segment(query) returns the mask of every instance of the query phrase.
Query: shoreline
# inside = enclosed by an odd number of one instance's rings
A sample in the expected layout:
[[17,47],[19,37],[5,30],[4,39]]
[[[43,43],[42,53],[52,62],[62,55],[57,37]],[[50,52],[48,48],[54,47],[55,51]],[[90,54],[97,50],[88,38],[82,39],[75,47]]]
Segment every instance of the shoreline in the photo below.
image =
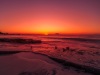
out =
[[35,52],[29,51],[0,51],[0,56],[9,55],[23,52],[30,52],[35,54],[40,55],[47,57],[52,60],[61,65],[66,69],[69,67],[71,67],[77,69],[79,72],[82,71],[85,73],[89,73],[95,75],[96,75],[100,74],[100,69],[96,69],[96,68],[90,66],[82,65],[72,62],[61,59],[55,58],[56,57],[51,57],[45,54]]

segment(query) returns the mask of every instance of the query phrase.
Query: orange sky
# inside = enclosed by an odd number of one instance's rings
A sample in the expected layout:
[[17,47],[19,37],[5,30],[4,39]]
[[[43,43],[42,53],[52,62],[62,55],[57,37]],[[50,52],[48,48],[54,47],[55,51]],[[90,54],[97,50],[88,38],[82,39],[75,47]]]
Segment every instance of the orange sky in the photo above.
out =
[[100,0],[89,1],[91,0],[80,0],[82,1],[76,0],[58,0],[38,0],[3,0],[5,1],[0,1],[0,31],[4,32],[13,33],[45,33],[43,34],[52,33],[72,33],[89,34],[100,34],[100,17],[99,12],[100,14],[99,6],[100,8],[99,1]]

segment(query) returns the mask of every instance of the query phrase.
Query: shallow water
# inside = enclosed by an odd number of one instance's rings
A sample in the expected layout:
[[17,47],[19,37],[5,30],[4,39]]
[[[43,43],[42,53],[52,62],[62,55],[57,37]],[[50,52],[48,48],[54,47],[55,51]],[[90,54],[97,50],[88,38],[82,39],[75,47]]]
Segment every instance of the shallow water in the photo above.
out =
[[37,50],[44,49],[45,50],[46,48],[46,50],[50,49],[50,50],[54,49],[55,45],[56,46],[60,49],[60,48],[64,48],[68,46],[72,48],[79,49],[90,50],[91,49],[95,50],[93,49],[100,49],[99,45],[100,43],[93,42],[91,43],[90,41],[86,42],[84,41],[70,40],[56,39],[59,38],[81,38],[94,39],[98,39],[99,42],[100,40],[100,36],[91,36],[93,37],[89,36],[34,36],[30,35],[32,36],[26,35],[0,35],[0,38],[23,38],[27,39],[25,38],[29,39],[42,40],[42,43],[40,44],[16,44],[12,43],[14,44],[8,43],[2,43],[1,41],[0,46],[0,50],[3,50],[12,49],[10,50],[15,49],[15,51],[17,47],[19,51],[21,49],[22,50],[26,50],[24,49],[29,50],[30,50],[30,46],[33,46],[33,50]]

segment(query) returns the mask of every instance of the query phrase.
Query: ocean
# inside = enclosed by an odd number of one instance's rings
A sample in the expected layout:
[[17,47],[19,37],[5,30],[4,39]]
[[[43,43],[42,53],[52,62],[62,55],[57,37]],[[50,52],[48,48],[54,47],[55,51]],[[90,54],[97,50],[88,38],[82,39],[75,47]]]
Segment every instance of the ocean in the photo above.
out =
[[17,49],[20,50],[25,50],[23,49],[28,50],[30,50],[30,46],[34,47],[33,48],[33,50],[52,50],[55,46],[60,49],[67,47],[73,48],[76,49],[82,49],[86,50],[95,49],[93,50],[98,49],[100,49],[100,35],[73,35],[67,36],[69,35],[60,36],[62,35],[54,36],[55,35],[51,36],[45,36],[47,35],[43,36],[40,36],[36,35],[38,36],[30,35],[0,35],[0,38],[15,38],[30,39],[40,40],[43,42],[39,44],[19,44],[15,43],[11,44],[13,43],[7,43],[9,42],[6,43],[0,42],[0,50],[9,50],[7,49],[12,50],[16,49],[15,50]]

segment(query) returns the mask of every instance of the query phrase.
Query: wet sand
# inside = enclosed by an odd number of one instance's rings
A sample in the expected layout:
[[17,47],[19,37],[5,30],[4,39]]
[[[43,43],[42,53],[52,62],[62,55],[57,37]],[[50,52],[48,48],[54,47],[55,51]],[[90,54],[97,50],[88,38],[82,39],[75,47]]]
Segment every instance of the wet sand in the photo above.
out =
[[[22,51],[18,52],[20,51],[11,52],[9,55],[9,53],[5,51],[5,54],[4,51],[1,53],[0,52],[0,55],[3,55],[1,56],[0,57],[0,61],[1,59],[0,66],[1,70],[0,71],[0,75],[91,75],[91,73],[87,73],[83,72],[78,69],[73,68],[67,69],[69,68],[65,68],[67,64],[68,65],[71,67],[73,67],[68,64],[67,62],[66,65],[61,65],[65,63],[66,62],[58,62],[62,60],[55,59],[42,54],[38,54],[33,52],[20,52]],[[6,57],[5,55],[6,53]]]

